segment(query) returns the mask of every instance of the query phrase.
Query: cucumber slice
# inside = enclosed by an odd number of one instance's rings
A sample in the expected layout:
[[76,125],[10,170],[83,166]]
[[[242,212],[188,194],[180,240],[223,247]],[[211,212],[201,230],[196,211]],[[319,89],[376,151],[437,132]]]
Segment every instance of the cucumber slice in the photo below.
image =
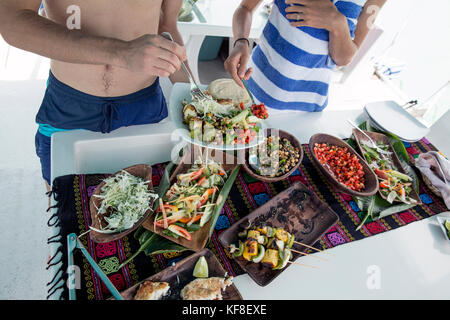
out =
[[289,240],[288,239],[288,243],[287,245],[289,249],[292,248],[293,245],[295,240],[295,236],[292,234],[291,233]]
[[412,181],[412,178],[407,175],[394,170],[393,169],[390,173],[391,175],[400,179],[404,181]]

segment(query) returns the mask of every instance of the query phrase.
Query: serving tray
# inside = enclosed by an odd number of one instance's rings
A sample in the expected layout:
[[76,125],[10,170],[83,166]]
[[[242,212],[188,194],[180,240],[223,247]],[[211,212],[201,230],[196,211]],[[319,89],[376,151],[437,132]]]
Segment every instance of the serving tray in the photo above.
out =
[[[339,218],[337,214],[302,183],[298,182],[280,193],[248,215],[239,220],[229,228],[219,235],[219,240],[224,247],[228,248],[230,244],[238,244],[238,233],[244,229],[249,223],[256,224],[263,222],[272,227],[282,227],[290,233],[295,235],[295,240],[311,246],[321,238],[323,234],[338,222]],[[274,270],[259,263],[250,262],[241,257],[236,258],[237,262],[259,286],[266,286],[291,265],[289,263],[284,269],[278,270]],[[304,251],[308,248],[295,244],[293,248],[299,251]],[[293,261],[299,258],[300,254],[293,252]]]
[[[204,158],[214,159],[217,163],[221,163],[223,168],[229,173],[238,165],[238,160],[234,155],[223,152],[219,150],[211,149],[205,149],[197,147],[189,148],[187,152],[183,157],[181,161],[172,174],[170,180],[171,186],[176,180],[178,174],[186,173],[191,168],[194,161],[200,153],[194,151],[196,150],[201,150],[201,157]],[[154,224],[155,215],[153,214],[143,223],[143,227],[162,236],[171,241],[179,244],[191,250],[198,251],[204,248],[209,238],[209,233],[211,226],[212,218],[202,227],[198,230],[192,233],[192,239],[188,240],[182,237],[174,238],[163,233],[164,228],[155,227]],[[221,189],[216,192],[220,193]]]
[[[178,262],[173,266],[167,268],[158,273],[147,278],[133,286],[120,293],[125,300],[133,300],[141,283],[145,281],[164,282],[168,282],[170,286],[169,295],[163,299],[165,300],[177,300],[181,299],[179,294],[183,287],[187,285],[190,281],[194,280],[193,271],[196,263],[201,256],[204,256],[207,262],[209,270],[209,277],[225,277],[226,272],[214,254],[209,249],[205,249],[193,254]],[[242,296],[234,284],[232,284],[222,291],[223,300],[242,300]]]

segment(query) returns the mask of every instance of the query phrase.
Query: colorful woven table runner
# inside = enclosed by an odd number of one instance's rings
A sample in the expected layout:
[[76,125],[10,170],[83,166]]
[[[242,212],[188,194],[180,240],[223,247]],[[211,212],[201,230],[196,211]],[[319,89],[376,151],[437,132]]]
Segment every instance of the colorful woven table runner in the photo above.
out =
[[[218,240],[218,235],[239,219],[248,214],[294,183],[300,181],[332,208],[340,216],[340,221],[333,227],[314,245],[318,248],[326,249],[375,235],[401,227],[410,223],[424,219],[447,210],[442,200],[436,196],[420,181],[420,197],[423,204],[406,211],[392,215],[376,221],[368,220],[362,228],[355,231],[362,218],[363,214],[351,197],[333,190],[312,162],[311,153],[308,145],[303,145],[305,155],[299,168],[286,180],[275,183],[267,183],[256,180],[248,175],[243,170],[239,173],[216,225],[215,230],[207,247],[215,253],[225,269],[232,276],[240,275],[244,272],[228,255]],[[193,251],[146,256],[143,252],[125,267],[117,271],[118,266],[138,249],[139,244],[131,234],[117,241],[102,244],[92,242],[88,234],[81,238],[83,244],[119,291],[123,290],[156,273],[189,255]],[[89,199],[96,187],[106,176],[101,173],[92,175],[70,175],[57,178],[54,182],[54,194],[57,201],[57,213],[49,219],[55,221],[48,225],[58,225],[61,229],[61,243],[56,261],[56,255],[50,259],[48,269],[52,270],[60,260],[63,266],[53,273],[63,273],[66,280],[67,260],[66,236],[71,233],[81,234],[87,231],[90,224]],[[80,252],[75,251],[74,260],[81,273],[81,288],[76,290],[78,300],[108,299],[111,295],[89,264]],[[413,161],[420,153],[436,150],[425,138],[424,139],[414,144],[404,143],[409,155]],[[68,299],[68,290],[65,284],[57,286],[57,281],[51,281],[48,285],[49,299],[59,287],[64,289],[61,298]],[[164,164],[158,164],[153,167],[153,185],[158,186],[164,171]],[[48,242],[55,242],[53,238]]]

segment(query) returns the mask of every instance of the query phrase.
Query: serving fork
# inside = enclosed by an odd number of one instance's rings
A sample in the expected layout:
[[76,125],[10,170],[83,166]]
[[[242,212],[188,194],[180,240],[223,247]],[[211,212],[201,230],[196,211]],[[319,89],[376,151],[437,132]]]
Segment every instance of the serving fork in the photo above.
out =
[[[208,97],[204,94],[200,88],[189,70],[183,61],[181,61],[181,65],[183,69],[187,75],[189,79],[190,85],[190,92],[193,99],[208,99]],[[160,35],[167,39],[173,42],[174,42],[173,38],[169,32],[164,32]]]
[[380,153],[387,155],[393,154],[391,153],[393,152],[386,151],[380,148],[373,140],[373,139],[357,126],[354,122],[349,119],[347,119],[348,123],[350,123],[353,127],[359,131],[368,139],[372,146],[374,148]]

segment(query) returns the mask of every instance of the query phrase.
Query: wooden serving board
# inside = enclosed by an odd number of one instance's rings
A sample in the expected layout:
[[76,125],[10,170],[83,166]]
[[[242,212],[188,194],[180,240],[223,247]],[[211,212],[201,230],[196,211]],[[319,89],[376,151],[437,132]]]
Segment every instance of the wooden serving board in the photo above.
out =
[[[263,205],[245,217],[238,221],[229,228],[219,235],[219,240],[224,247],[228,248],[231,243],[237,245],[239,239],[237,234],[244,229],[249,223],[256,224],[263,222],[272,227],[281,227],[290,233],[295,235],[295,240],[311,246],[321,238],[325,232],[338,222],[339,218],[337,214],[304,185],[299,181],[281,193],[280,193]],[[283,269],[279,270],[274,270],[259,263],[255,263],[245,260],[242,256],[235,259],[237,262],[259,286],[265,286],[271,282],[285,270],[290,264]],[[308,248],[300,245],[294,244],[293,249],[300,251],[304,251]],[[299,258],[300,254],[293,252],[293,261]]]
[[[193,275],[193,271],[196,263],[201,256],[204,256],[208,264],[209,272],[209,277],[225,277],[226,272],[214,254],[208,249],[204,249],[178,262],[173,266],[169,267],[158,273],[144,280],[122,292],[121,294],[125,300],[133,300],[140,285],[143,281],[168,282],[170,286],[169,295],[163,299],[166,300],[180,300],[180,292],[188,283],[195,279]],[[234,284],[232,284],[222,291],[223,300],[242,300],[242,296]]]
[[[171,185],[176,182],[177,176],[179,174],[186,173],[192,166],[193,162],[199,155],[205,158],[213,159],[218,163],[223,163],[222,167],[229,173],[239,164],[237,158],[230,154],[217,150],[211,149],[200,149],[196,147],[187,152],[171,176],[170,181]],[[211,219],[202,227],[199,230],[192,233],[192,239],[188,240],[181,237],[177,239],[166,235],[163,232],[164,229],[154,226],[155,215],[151,215],[143,224],[143,227],[189,249],[196,251],[198,251],[204,248],[209,238],[209,232],[211,227],[212,219]],[[202,150],[202,152],[197,152],[198,150]],[[216,193],[220,193],[219,189]],[[208,150],[208,155],[206,155],[207,150]]]

